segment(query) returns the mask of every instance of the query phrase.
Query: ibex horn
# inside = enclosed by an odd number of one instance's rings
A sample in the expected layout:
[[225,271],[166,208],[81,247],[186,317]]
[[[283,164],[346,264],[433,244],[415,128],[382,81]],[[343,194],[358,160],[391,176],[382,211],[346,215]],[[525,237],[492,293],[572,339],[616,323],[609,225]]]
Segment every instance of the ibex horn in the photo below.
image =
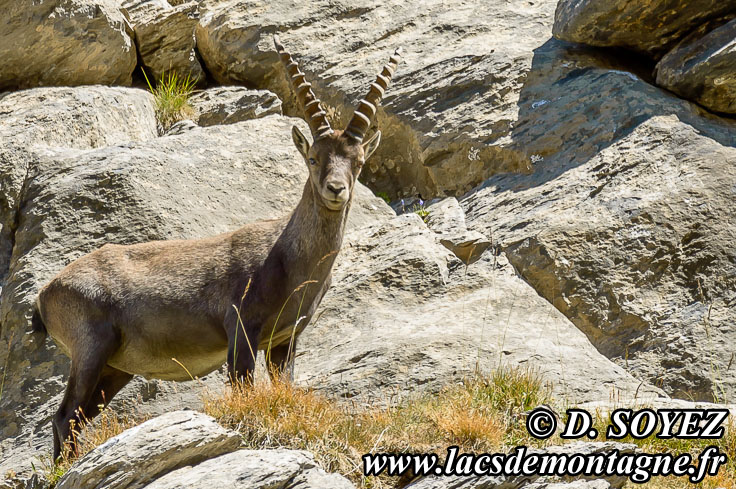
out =
[[364,99],[360,100],[352,118],[347,127],[345,133],[352,138],[358,141],[362,141],[366,133],[370,127],[374,118],[379,104],[384,94],[401,59],[402,48],[398,47],[390,58],[389,63],[383,66],[381,73],[378,75],[375,82],[371,84],[369,92]]
[[280,42],[278,35],[274,35],[274,44],[281,61],[284,65],[292,86],[296,94],[298,102],[304,112],[306,120],[312,133],[314,140],[316,140],[332,133],[333,131],[327,119],[326,112],[322,109],[320,101],[315,95],[311,88],[311,83],[307,82],[305,78],[305,74],[299,70],[298,64],[294,61],[289,53],[285,51],[284,47]]

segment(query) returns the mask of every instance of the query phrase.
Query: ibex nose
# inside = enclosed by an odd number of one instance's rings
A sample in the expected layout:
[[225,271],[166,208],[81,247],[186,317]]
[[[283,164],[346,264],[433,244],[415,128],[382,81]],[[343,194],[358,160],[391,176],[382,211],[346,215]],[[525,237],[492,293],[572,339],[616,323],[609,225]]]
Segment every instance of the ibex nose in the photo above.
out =
[[327,183],[327,188],[336,195],[339,195],[345,188],[345,186],[337,183]]

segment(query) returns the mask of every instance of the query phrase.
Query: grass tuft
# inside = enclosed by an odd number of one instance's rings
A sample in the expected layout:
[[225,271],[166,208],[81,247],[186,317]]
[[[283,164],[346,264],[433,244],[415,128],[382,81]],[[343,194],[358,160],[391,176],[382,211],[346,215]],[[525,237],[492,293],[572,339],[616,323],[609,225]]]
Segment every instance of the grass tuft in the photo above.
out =
[[153,95],[155,100],[157,118],[164,132],[168,130],[175,123],[191,117],[194,113],[193,109],[189,103],[189,99],[194,90],[197,81],[188,76],[182,77],[175,71],[166,72],[157,83],[155,87],[153,87],[144,69],[142,70],[150,91]]

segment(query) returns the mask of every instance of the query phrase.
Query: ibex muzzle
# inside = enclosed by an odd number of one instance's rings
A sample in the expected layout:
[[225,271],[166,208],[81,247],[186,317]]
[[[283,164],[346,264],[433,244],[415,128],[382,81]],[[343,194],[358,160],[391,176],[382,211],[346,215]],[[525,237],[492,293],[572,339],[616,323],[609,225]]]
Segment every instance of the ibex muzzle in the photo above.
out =
[[399,50],[383,69],[344,132],[332,130],[325,113],[297,65],[275,37],[276,50],[284,64],[314,138],[312,145],[295,126],[292,137],[308,168],[309,176],[300,201],[292,213],[282,219],[255,222],[229,233],[197,240],[156,241],[126,246],[108,244],[68,265],[40,291],[33,317],[33,330],[46,330],[71,359],[71,369],[63,401],[53,419],[54,460],[60,455],[63,443],[68,439],[71,419],[79,423],[96,415],[135,375],[168,380],[188,380],[190,375],[203,376],[220,367],[226,358],[231,379],[251,380],[258,349],[267,350],[272,374],[286,371],[293,361],[296,339],[313,315],[330,283],[331,269],[341,245],[356,180],[366,159],[375,151],[380,141],[380,131],[364,143],[363,139],[375,116],[375,111],[399,61]]

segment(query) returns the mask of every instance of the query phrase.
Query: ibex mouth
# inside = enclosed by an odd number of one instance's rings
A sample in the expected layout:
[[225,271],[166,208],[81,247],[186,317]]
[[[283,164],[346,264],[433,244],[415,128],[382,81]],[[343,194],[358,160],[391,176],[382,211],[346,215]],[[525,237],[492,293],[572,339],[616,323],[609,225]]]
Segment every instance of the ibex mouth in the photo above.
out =
[[343,209],[347,201],[343,200],[332,200],[324,199],[324,204],[327,209],[334,211],[339,211]]

